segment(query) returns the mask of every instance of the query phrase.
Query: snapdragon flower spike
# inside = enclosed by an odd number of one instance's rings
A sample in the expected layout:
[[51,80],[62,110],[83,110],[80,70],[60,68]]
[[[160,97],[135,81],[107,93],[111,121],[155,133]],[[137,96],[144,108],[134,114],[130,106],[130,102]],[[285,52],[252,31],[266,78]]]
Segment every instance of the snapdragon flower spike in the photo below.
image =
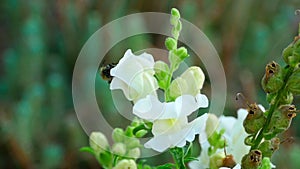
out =
[[243,123],[245,130],[248,134],[254,134],[258,132],[263,126],[265,124],[266,118],[264,115],[264,111],[255,103],[253,104],[248,105],[249,107],[247,109],[248,113],[246,118]]
[[243,157],[242,162],[242,168],[245,169],[258,169],[259,166],[261,166],[262,160],[262,153],[261,151],[256,149],[257,150],[251,150],[248,154]]
[[280,65],[274,61],[268,64],[267,65],[265,69],[265,74],[263,78],[261,83],[262,85],[262,87],[266,93],[274,93],[276,92],[282,87],[283,83],[282,71]]
[[275,110],[270,122],[270,124],[265,133],[264,134],[264,138],[266,139],[270,139],[274,137],[278,134],[282,132],[287,130],[290,126],[292,120],[296,115],[297,110],[296,109],[294,105],[282,105],[276,110]]
[[258,149],[262,152],[263,158],[266,157],[267,157],[271,158],[273,153],[277,150],[279,149],[280,141],[281,140],[277,137],[274,138],[270,140],[266,140],[259,145]]

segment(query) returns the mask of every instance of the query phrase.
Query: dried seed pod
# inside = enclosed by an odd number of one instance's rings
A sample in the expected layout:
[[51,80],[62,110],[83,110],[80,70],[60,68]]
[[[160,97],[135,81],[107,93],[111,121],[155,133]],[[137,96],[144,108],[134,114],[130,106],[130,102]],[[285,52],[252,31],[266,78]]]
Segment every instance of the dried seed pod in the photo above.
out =
[[263,88],[266,93],[274,93],[278,91],[282,86],[284,84],[282,75],[282,71],[280,65],[277,63],[273,61],[267,65],[265,69],[265,74],[263,78],[261,83]]
[[275,110],[270,122],[270,125],[264,134],[265,139],[269,139],[268,140],[274,137],[278,134],[288,129],[290,126],[292,120],[296,115],[297,110],[296,109],[294,105],[282,105],[276,110]]
[[266,140],[262,143],[259,145],[258,149],[262,152],[263,158],[266,157],[267,157],[271,158],[272,154],[277,150],[279,149],[279,145],[281,144],[280,139],[277,137],[274,138],[270,140]]
[[256,149],[257,150],[252,150],[242,158],[242,168],[245,169],[256,169],[261,165],[262,159],[262,153],[261,151]]
[[258,132],[263,126],[265,124],[266,118],[264,115],[264,113],[255,102],[254,104],[252,104],[248,105],[248,109],[247,107],[248,114],[246,118],[243,123],[245,130],[248,134],[254,134]]

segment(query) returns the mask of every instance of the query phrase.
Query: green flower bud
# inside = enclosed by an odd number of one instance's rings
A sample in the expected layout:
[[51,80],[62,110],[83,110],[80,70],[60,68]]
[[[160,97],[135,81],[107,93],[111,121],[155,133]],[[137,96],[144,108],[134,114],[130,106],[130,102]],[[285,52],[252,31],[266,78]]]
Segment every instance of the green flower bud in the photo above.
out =
[[190,67],[179,77],[172,81],[172,82],[169,88],[170,96],[174,101],[178,96],[180,96],[186,94],[196,96],[200,91],[202,89],[205,78],[205,76],[203,72],[200,68],[196,66],[191,66],[193,67]]
[[182,24],[180,20],[178,20],[177,24],[174,28],[176,29],[176,31],[180,32],[182,28]]
[[270,62],[272,63],[267,64],[265,71],[266,69],[266,71],[261,83],[263,88],[266,93],[272,93],[276,92],[281,88],[284,83],[283,82],[282,71],[280,65],[273,61],[274,62]]
[[140,143],[139,139],[132,137],[127,137],[125,141],[125,143],[128,149],[132,149],[138,147],[140,147]]
[[216,154],[215,154],[210,157],[209,164],[209,168],[212,169],[219,169],[221,166],[222,168],[223,162],[224,157],[225,159],[225,153],[218,153]]
[[273,153],[277,150],[279,149],[280,141],[280,139],[276,137],[270,140],[266,140],[262,143],[260,144],[258,148],[262,153],[263,157],[267,157],[271,158]]
[[171,25],[176,26],[178,22],[178,21],[180,18],[180,13],[176,8],[172,8],[171,13],[170,21]]
[[278,134],[288,129],[290,126],[292,120],[296,115],[296,109],[294,105],[282,105],[276,110],[275,110],[271,119],[270,124],[266,131],[268,132],[264,133],[264,138],[268,140],[274,137]]
[[180,13],[178,9],[174,8],[172,8],[171,11],[171,15],[175,17],[180,18]]
[[90,146],[94,151],[97,156],[102,152],[108,149],[109,147],[109,145],[107,139],[103,133],[99,132],[92,132],[90,135],[89,142]]
[[217,116],[213,114],[209,113],[208,116],[208,118],[206,122],[206,126],[205,130],[208,137],[210,137],[217,128],[219,121]]
[[112,151],[114,154],[122,156],[125,155],[126,151],[126,145],[122,143],[118,142],[120,143],[115,143],[112,148]]
[[112,133],[112,137],[115,143],[116,142],[123,142],[124,140],[124,134],[125,136],[123,129],[119,128],[115,128]]
[[252,150],[242,158],[242,168],[245,169],[258,169],[259,165],[260,166],[262,162],[262,154],[260,150]]
[[300,68],[298,68],[298,70],[297,68],[289,78],[287,83],[287,87],[289,91],[293,93],[295,95],[300,95],[300,84],[299,86],[300,82]]
[[170,37],[168,37],[165,41],[165,45],[168,50],[172,50],[177,48],[177,41],[174,39]]
[[137,165],[136,165],[135,161],[130,159],[131,160],[124,159],[119,162],[117,164],[113,169],[137,169]]
[[264,112],[260,109],[256,103],[252,104],[250,104],[247,110],[248,112],[248,114],[246,118],[243,123],[245,130],[248,134],[254,134],[258,132],[263,126],[265,124],[266,118],[264,115]]
[[133,136],[133,132],[134,128],[133,126],[128,126],[126,129],[125,134],[126,136],[131,137]]
[[140,149],[141,148],[137,148],[136,146],[136,148],[129,150],[128,155],[128,157],[137,159],[138,158],[139,158],[141,154]]
[[189,56],[186,48],[185,47],[182,47],[178,48],[175,52],[176,56],[180,58],[180,60],[183,60]]

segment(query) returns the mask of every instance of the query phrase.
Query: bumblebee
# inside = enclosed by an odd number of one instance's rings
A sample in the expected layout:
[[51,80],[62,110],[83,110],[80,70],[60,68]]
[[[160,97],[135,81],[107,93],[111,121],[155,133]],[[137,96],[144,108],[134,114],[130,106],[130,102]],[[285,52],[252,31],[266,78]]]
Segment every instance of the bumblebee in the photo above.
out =
[[103,80],[108,81],[108,83],[111,83],[113,76],[111,76],[110,71],[110,70],[116,66],[116,64],[112,63],[101,67],[100,68],[100,74]]

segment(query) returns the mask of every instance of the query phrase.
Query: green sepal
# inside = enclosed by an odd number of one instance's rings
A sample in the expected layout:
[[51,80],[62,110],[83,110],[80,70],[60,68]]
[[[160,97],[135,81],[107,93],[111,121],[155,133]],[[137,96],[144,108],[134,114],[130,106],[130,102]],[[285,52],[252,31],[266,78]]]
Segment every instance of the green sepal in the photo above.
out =
[[276,137],[270,140],[266,140],[259,145],[258,149],[262,152],[263,158],[266,157],[271,158],[274,152],[279,149],[280,142],[279,138]]
[[101,152],[99,155],[98,160],[102,166],[109,168],[111,165],[113,161],[113,155],[108,151],[103,151],[105,152]]
[[165,62],[161,61],[157,61],[154,66],[155,74],[155,76],[158,82],[159,87],[162,89],[166,90],[168,86],[167,87],[167,82],[171,75],[170,73],[170,69],[168,65]]
[[260,167],[257,169],[271,169],[272,168],[272,164],[271,163],[270,158],[266,157],[264,157],[262,161],[262,163]]
[[275,110],[270,121],[270,124],[264,133],[264,138],[268,140],[272,139],[274,137],[278,134],[282,132],[287,130],[290,126],[292,120],[296,115],[296,109],[294,105],[282,105],[277,109]]
[[300,68],[299,68],[295,70],[288,80],[287,85],[287,89],[295,95],[300,95],[300,84],[299,86],[300,82]]
[[83,152],[87,152],[93,155],[95,155],[95,154],[94,150],[90,147],[84,147],[80,148],[80,151]]

